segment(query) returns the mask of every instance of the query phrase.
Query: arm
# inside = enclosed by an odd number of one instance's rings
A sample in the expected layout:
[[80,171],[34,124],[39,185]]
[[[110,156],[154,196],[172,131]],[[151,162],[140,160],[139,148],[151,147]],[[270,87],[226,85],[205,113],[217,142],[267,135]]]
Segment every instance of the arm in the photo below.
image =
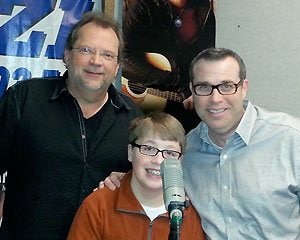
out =
[[12,149],[14,136],[17,122],[20,117],[20,111],[19,106],[14,89],[11,87],[3,96],[0,101],[0,175],[7,171],[7,166]]

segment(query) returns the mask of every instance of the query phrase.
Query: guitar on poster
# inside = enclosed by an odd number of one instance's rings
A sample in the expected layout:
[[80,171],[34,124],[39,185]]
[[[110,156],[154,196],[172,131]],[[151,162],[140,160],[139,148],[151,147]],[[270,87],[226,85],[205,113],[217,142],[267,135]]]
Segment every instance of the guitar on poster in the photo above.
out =
[[[162,91],[157,89],[144,87],[142,84],[134,83],[130,82],[129,80],[122,76],[121,84],[122,82],[122,89],[121,87],[122,92],[130,97],[145,111],[153,111],[157,110],[164,111],[167,101],[182,102],[184,99],[182,95],[178,93],[169,91]],[[149,63],[158,68],[167,71],[171,71],[171,66],[167,58],[160,54],[156,53],[147,53],[146,56]]]

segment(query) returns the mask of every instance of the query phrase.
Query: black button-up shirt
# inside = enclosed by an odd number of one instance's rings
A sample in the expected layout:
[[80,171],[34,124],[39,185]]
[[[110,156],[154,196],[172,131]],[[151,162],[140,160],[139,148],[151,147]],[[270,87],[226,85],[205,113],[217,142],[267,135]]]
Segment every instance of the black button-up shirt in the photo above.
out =
[[128,129],[131,120],[142,113],[130,99],[120,93],[111,85],[108,91],[109,99],[103,108],[91,120],[93,124],[88,124],[81,111],[76,99],[71,96],[66,88],[65,77],[48,80],[42,79],[35,79],[23,81],[9,88],[0,102],[0,174],[7,171],[6,192],[3,221],[0,231],[0,239],[37,239],[46,240],[65,239],[76,210],[84,198],[98,185],[99,181],[103,179],[113,171],[127,171],[132,167],[127,159]]

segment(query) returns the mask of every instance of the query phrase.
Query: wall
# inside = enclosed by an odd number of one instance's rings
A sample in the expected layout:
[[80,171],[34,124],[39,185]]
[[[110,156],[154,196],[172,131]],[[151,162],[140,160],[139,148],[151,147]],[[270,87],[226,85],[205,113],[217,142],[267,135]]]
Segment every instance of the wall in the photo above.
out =
[[300,29],[299,25],[300,21],[300,0],[294,0],[285,1],[275,0],[269,0],[265,1],[257,0],[217,0],[217,46],[230,48],[237,52],[245,61],[248,72],[247,77],[250,82],[250,90],[248,97],[252,102],[271,110],[282,111],[300,117],[300,103],[299,99],[300,85],[300,78],[298,72],[300,68]]

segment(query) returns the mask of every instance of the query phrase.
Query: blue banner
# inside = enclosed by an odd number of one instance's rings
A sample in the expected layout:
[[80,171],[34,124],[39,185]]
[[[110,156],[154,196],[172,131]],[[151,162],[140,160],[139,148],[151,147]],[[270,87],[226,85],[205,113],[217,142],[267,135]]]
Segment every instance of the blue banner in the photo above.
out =
[[8,87],[19,80],[23,80],[35,77],[45,77],[59,75],[66,70],[62,61],[66,39],[71,27],[80,19],[84,12],[88,11],[93,9],[95,0],[0,0],[0,97]]

